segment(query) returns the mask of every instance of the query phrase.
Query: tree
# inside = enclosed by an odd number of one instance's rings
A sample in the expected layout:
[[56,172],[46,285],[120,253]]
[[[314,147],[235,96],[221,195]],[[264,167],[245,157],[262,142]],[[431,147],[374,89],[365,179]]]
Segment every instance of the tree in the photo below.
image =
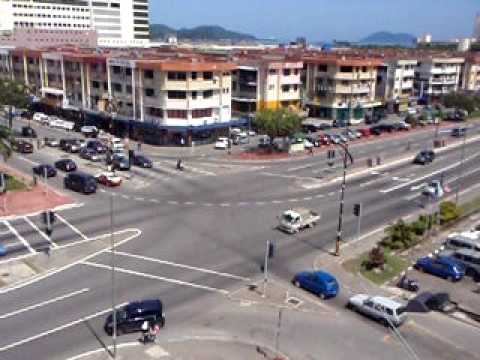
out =
[[29,96],[30,92],[28,87],[21,83],[13,81],[8,80],[0,81],[0,104],[13,106],[17,108],[26,108],[29,103]]
[[459,218],[461,214],[461,209],[458,208],[454,202],[449,201],[445,201],[440,204],[440,224],[446,224]]
[[287,137],[292,135],[301,128],[302,120],[298,115],[286,109],[282,109],[274,110],[268,109],[257,112],[254,123],[259,132],[261,132],[269,136],[272,145],[275,138],[280,137]]
[[396,223],[391,225],[385,230],[387,237],[382,240],[381,244],[387,248],[394,250],[406,249],[411,247],[416,244],[418,239],[410,225],[405,223],[403,220],[400,220]]
[[0,154],[6,162],[10,157],[12,153],[11,142],[10,143],[11,135],[10,129],[4,126],[0,126]]

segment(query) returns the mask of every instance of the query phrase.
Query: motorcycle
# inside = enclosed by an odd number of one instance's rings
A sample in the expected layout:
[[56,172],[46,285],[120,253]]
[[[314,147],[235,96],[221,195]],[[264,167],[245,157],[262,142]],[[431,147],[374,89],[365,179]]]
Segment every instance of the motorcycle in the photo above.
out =
[[419,288],[419,284],[417,280],[411,279],[408,278],[404,275],[399,281],[397,285],[400,288],[404,289],[408,291],[414,292],[418,292]]

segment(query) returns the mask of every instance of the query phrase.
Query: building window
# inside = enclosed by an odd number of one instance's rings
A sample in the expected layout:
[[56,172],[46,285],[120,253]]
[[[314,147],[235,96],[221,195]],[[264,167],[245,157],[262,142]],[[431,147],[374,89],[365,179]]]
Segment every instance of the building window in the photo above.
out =
[[144,77],[147,79],[154,79],[154,71],[152,70],[145,70],[144,73]]
[[204,91],[203,94],[203,98],[209,98],[213,97],[213,90],[206,90],[208,91]]
[[151,88],[146,88],[145,91],[145,95],[148,97],[154,97],[155,95],[155,90]]
[[126,74],[127,76],[131,76],[132,74],[132,69],[130,68],[126,68]]
[[211,117],[212,115],[212,109],[210,108],[206,109],[198,109],[192,110],[192,118],[196,118]]
[[168,80],[175,81],[186,81],[186,73],[184,72],[168,72]]
[[290,76],[291,74],[291,70],[289,69],[284,69],[283,71],[283,75],[286,76]]
[[167,114],[169,118],[187,119],[187,111],[185,110],[167,110]]
[[112,69],[114,74],[120,74],[121,72],[121,68],[118,66],[113,66]]
[[165,117],[164,116],[164,114],[163,109],[156,108],[152,107],[148,107],[150,108],[147,108],[147,112],[149,115],[161,118]]
[[128,94],[132,94],[132,87],[131,85],[127,85],[126,88],[127,95]]
[[290,85],[282,85],[282,92],[289,92],[290,90]]
[[197,78],[197,74],[198,76],[197,72],[192,72],[191,74],[191,78],[192,80],[196,80]]
[[269,75],[277,75],[277,70],[275,69],[269,69]]
[[270,90],[274,90],[275,89],[275,85],[271,84],[272,85],[269,85],[268,89]]
[[340,68],[340,72],[345,73],[349,73],[353,72],[353,67],[351,66],[341,66]]
[[168,91],[167,95],[168,97],[168,99],[186,99],[186,92],[184,91]]
[[203,75],[204,80],[212,80],[213,78],[213,72],[204,72]]
[[122,92],[122,84],[116,83],[111,84],[113,85],[113,90],[116,92]]
[[191,94],[192,99],[197,99],[197,91],[192,91]]

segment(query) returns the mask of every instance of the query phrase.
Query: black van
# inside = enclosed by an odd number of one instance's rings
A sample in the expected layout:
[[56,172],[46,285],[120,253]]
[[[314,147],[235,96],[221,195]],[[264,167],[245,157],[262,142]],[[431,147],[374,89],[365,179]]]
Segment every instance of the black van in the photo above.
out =
[[91,175],[80,172],[74,172],[68,174],[64,179],[64,188],[68,189],[86,194],[95,193],[97,188],[96,179]]
[[[154,326],[157,325],[161,327],[165,327],[165,315],[163,311],[163,305],[160,299],[150,299],[152,300],[147,300],[132,302],[117,311],[116,315],[117,327],[117,334],[136,332],[141,331],[141,326],[145,321],[149,322],[150,326]],[[113,317],[111,313],[107,318],[104,327],[107,334],[111,336],[113,333]]]

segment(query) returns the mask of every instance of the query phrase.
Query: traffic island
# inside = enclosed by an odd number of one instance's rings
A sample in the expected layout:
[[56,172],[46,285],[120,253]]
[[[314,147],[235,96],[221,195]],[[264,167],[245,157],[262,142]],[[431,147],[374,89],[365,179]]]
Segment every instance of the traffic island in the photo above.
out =
[[[194,360],[246,360],[288,360],[288,357],[268,347],[261,344],[246,342],[237,339],[224,337],[205,337],[197,336],[191,339],[185,338],[162,341],[161,339],[157,339],[155,343],[147,345],[137,342],[126,343],[118,345],[116,358],[124,360],[151,359],[163,359],[167,360],[171,359]],[[69,360],[111,360],[113,348],[108,349],[102,348],[67,359]]]

